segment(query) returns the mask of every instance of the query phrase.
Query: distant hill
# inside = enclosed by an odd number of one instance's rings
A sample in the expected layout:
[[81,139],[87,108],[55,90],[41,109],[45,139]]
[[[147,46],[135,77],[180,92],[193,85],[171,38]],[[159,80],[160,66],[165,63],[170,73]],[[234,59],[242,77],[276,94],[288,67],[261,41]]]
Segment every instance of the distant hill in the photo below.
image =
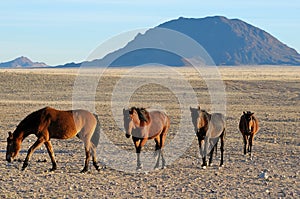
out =
[[[185,52],[192,51],[183,41],[179,41],[167,35],[160,35],[160,29],[174,30],[200,44],[210,56],[215,64],[219,66],[226,65],[300,65],[300,54],[295,50],[289,47],[265,31],[238,19],[231,19],[221,16],[215,16],[203,18],[185,18],[181,17],[177,19],[166,22],[148,30],[143,34],[139,34],[124,47],[108,54],[104,58],[91,61],[87,61],[80,63],[69,63],[53,67],[60,68],[80,67],[81,65],[97,67],[110,66],[134,66],[146,64],[159,64],[173,66],[181,66],[186,65],[186,58],[194,58],[181,56],[176,53],[165,50],[172,46]],[[38,67],[43,67],[48,66],[44,63],[34,62],[25,57],[20,57],[12,61],[0,63],[0,68]]]
[[[300,65],[300,55],[293,49],[284,44],[274,37],[265,31],[251,25],[238,19],[230,19],[220,16],[209,17],[196,19],[194,18],[181,18],[169,21],[149,30],[144,34],[139,34],[123,48],[109,54],[102,59],[91,61],[93,62],[84,62],[85,65],[96,66],[105,66],[112,60],[111,66],[132,66],[150,63],[156,63],[173,66],[180,66],[184,65],[183,58],[171,52],[167,52],[159,49],[146,48],[133,51],[127,50],[134,46],[141,49],[145,43],[160,43],[164,46],[164,39],[154,34],[160,28],[165,28],[177,31],[186,35],[198,42],[208,53],[211,57],[216,65]],[[174,40],[174,43],[179,42]],[[123,52],[128,52],[124,55]],[[77,64],[73,66],[79,66]]]
[[0,63],[0,68],[24,68],[41,67],[45,67],[48,65],[42,62],[32,62],[29,58],[22,56],[11,61]]

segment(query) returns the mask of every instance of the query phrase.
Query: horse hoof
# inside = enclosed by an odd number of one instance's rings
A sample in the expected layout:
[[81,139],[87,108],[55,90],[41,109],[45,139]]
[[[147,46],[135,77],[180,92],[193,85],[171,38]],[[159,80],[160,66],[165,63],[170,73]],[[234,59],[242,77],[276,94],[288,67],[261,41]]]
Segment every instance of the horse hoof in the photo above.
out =
[[81,173],[85,173],[89,170],[88,169],[84,169],[79,172]]
[[208,167],[206,166],[202,166],[202,170],[203,168],[204,170]]
[[143,166],[143,164],[138,164],[136,168],[137,172],[138,171],[142,170]]
[[48,171],[52,172],[56,170],[58,168],[52,168]]

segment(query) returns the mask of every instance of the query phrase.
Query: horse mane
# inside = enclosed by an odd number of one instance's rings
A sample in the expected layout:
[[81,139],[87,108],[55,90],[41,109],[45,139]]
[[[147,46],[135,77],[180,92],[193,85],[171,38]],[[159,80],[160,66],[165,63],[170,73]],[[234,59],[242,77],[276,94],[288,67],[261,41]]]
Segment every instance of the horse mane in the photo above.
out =
[[200,109],[199,116],[199,121],[198,126],[199,124],[198,128],[201,127],[199,128],[205,129],[205,133],[207,131],[209,122],[211,119],[211,114],[210,114],[205,110]]
[[30,127],[34,126],[35,123],[38,123],[39,119],[40,121],[41,115],[44,109],[40,109],[40,110],[35,111],[26,116],[17,126],[17,130],[19,128],[23,128]]
[[42,118],[42,116],[44,112],[48,107],[46,107],[41,109],[40,109],[31,113],[28,115],[18,124],[16,129],[13,134],[14,134],[14,137],[19,137],[21,132],[25,133],[23,139],[27,136],[29,135],[27,134],[33,132],[38,131],[40,122],[41,122]]
[[[207,122],[211,120],[211,114],[209,113],[205,110],[202,109],[200,110],[205,120],[207,120]],[[200,116],[200,115],[199,114],[199,116]]]
[[136,111],[138,114],[139,120],[145,122],[149,122],[150,120],[150,115],[148,111],[144,108],[142,108],[132,107],[130,111],[130,114],[132,114],[133,110],[137,110]]

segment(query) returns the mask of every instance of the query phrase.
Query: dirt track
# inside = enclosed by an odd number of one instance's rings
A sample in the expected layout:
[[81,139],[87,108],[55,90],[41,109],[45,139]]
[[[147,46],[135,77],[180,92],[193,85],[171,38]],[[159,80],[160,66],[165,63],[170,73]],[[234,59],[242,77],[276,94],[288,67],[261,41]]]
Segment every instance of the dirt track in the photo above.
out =
[[[198,148],[195,136],[184,138],[190,141],[190,145],[181,156],[167,166],[164,170],[141,172],[129,172],[110,167],[113,157],[100,158],[106,155],[100,155],[99,161],[108,165],[98,173],[91,165],[89,173],[83,174],[78,173],[83,168],[84,155],[83,143],[77,138],[67,140],[52,140],[58,165],[58,170],[54,172],[44,172],[52,166],[45,147],[43,147],[35,152],[26,171],[20,171],[22,163],[17,161],[10,164],[5,161],[7,131],[13,131],[18,123],[28,114],[37,109],[47,106],[52,106],[59,109],[71,109],[74,82],[77,76],[77,69],[62,69],[0,70],[0,105],[1,109],[0,120],[0,153],[1,182],[0,191],[0,198],[40,198],[44,197],[67,198],[134,198],[153,198],[157,197],[180,198],[283,198],[300,198],[299,167],[300,137],[299,126],[300,110],[300,67],[261,67],[232,68],[228,67],[219,69],[226,88],[227,110],[226,114],[227,134],[225,145],[225,168],[218,169],[219,155],[213,160],[214,166],[204,170],[199,167],[198,156]],[[125,69],[111,69],[104,73],[97,88],[95,104],[96,111],[100,118],[102,125],[102,133],[109,137],[109,141],[123,150],[131,152],[135,161],[134,147],[131,140],[125,138],[124,133],[120,131],[112,115],[111,102],[114,86],[120,79]],[[158,84],[143,85],[135,91],[130,100],[130,105],[150,107],[163,107],[171,117],[171,127],[167,143],[171,142],[179,132],[180,114],[180,103],[173,92]],[[254,141],[254,159],[251,161],[242,154],[243,149],[242,138],[238,130],[238,123],[240,115],[247,110],[255,112],[260,121],[260,129]],[[177,69],[192,86],[202,107],[210,111],[210,98],[206,84],[192,68]],[[23,160],[29,147],[35,140],[35,136],[30,136],[22,143],[22,150],[18,157]],[[142,154],[153,151],[154,142],[149,140]],[[101,142],[99,150],[110,151],[110,145],[106,142]],[[164,79],[163,74],[156,70],[157,76]],[[140,81],[137,76],[132,82]],[[176,85],[180,89],[182,85]]]

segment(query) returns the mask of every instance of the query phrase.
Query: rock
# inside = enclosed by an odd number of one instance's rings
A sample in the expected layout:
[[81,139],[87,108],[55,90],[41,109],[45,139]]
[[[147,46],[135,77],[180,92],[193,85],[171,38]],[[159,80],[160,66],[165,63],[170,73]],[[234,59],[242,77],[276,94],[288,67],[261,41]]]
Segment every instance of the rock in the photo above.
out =
[[270,178],[269,177],[267,171],[264,171],[259,174],[259,178],[266,179]]

